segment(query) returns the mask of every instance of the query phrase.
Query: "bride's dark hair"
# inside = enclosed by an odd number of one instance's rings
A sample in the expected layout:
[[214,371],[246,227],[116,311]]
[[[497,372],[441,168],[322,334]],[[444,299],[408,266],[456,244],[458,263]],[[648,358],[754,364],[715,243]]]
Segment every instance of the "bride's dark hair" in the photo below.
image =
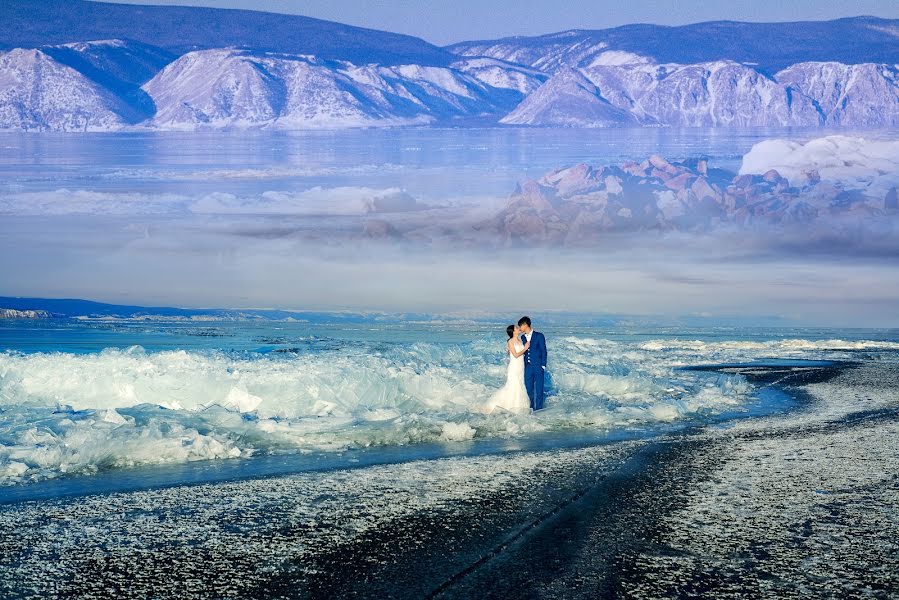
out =
[[515,325],[508,325],[506,329],[506,332],[510,340],[513,336]]

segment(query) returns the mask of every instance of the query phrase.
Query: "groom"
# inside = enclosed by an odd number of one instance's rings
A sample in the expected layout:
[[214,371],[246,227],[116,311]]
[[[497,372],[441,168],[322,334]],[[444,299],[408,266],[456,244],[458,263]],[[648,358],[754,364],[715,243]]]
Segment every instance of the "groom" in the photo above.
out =
[[544,334],[532,330],[530,317],[525,316],[518,320],[518,325],[523,333],[521,337],[522,343],[532,342],[524,357],[525,368],[524,373],[525,384],[532,411],[538,411],[544,408],[544,380],[547,361],[547,352]]

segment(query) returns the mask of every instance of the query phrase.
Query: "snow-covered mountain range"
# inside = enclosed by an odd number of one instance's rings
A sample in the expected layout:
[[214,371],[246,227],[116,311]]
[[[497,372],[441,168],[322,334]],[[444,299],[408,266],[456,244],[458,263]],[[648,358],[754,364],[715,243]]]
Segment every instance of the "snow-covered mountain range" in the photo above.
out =
[[[461,43],[442,50],[414,38],[302,18],[295,25],[312,34],[300,45],[277,29],[266,39],[234,18],[233,11],[154,6],[147,14],[134,12],[137,8],[91,2],[89,11],[113,11],[125,24],[147,19],[153,32],[169,8],[187,20],[220,19],[221,40],[247,43],[217,47],[207,28],[198,29],[194,45],[183,23],[151,39],[75,39],[71,36],[119,32],[122,24],[71,23],[70,34],[39,20],[23,33],[10,33],[35,0],[13,0],[0,9],[8,42],[45,40],[55,42],[0,50],[0,128],[57,131],[110,130],[139,127],[174,129],[267,127],[296,129],[417,125],[492,125],[586,127],[664,126],[685,127],[808,126],[866,128],[899,126],[899,21],[865,18],[793,25],[793,46],[783,47],[784,27],[726,23],[670,28],[635,26],[600,32],[576,31],[538,37]],[[276,24],[292,17],[250,13],[247,19]],[[708,34],[710,28],[718,33],[711,43],[694,45],[696,36]],[[659,45],[674,34],[683,36],[684,44]],[[825,45],[811,34],[830,35]],[[758,60],[748,61],[746,51],[756,51]],[[759,35],[771,37],[760,46]]]
[[769,77],[749,65],[726,61],[684,65],[655,63],[644,57],[615,53],[614,62],[607,62],[604,54],[582,69],[563,67],[509,114],[501,119],[502,123],[521,125],[599,127],[641,125],[688,127],[819,126],[867,128],[899,126],[899,66],[882,64],[848,65],[830,62],[798,63]]
[[446,48],[454,54],[468,56],[488,56],[533,67],[551,73],[563,67],[584,67],[595,62],[599,55],[609,52],[645,56],[660,64],[690,64],[729,60],[755,66],[764,73],[774,73],[796,63],[809,62],[840,62],[845,64],[876,63],[899,64],[899,46],[895,43],[899,32],[899,21],[869,17],[854,17],[825,21],[767,23],[717,21],[678,26],[636,24],[601,30],[573,30],[532,37],[515,37],[492,40],[460,42]]
[[156,104],[156,113],[150,123],[159,127],[193,127],[199,125],[218,127],[267,125],[291,128],[423,124],[456,118],[500,114],[513,108],[525,96],[520,90],[536,87],[539,76],[522,69],[504,68],[495,73],[484,67],[481,61],[462,61],[453,68],[410,64],[397,66],[359,65],[344,61],[324,61],[313,56],[261,54],[243,50],[220,49],[191,52],[174,61],[142,87]]

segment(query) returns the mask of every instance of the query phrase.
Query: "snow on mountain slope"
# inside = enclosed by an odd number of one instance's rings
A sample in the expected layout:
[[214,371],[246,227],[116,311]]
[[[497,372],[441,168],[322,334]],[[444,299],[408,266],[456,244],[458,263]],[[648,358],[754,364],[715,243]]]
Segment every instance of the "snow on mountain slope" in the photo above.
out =
[[477,118],[485,122],[533,126],[606,127],[638,125],[700,127],[799,126],[892,127],[899,125],[899,67],[879,64],[800,63],[769,77],[749,65],[728,61],[684,65],[654,63],[647,57],[607,49],[581,69],[562,69],[549,79],[537,70],[494,59],[476,58],[457,61],[452,68],[417,65],[382,66],[323,60],[310,56],[263,53],[234,49],[205,50],[189,53],[169,64],[140,88],[135,83],[153,72],[166,57],[161,50],[112,40],[36,50],[16,49],[0,56],[0,128],[57,130],[114,129],[136,124],[167,128],[276,126],[286,128],[417,125]]
[[132,109],[128,115],[129,122],[136,123],[152,117],[155,112],[155,107],[151,99],[140,87],[144,83],[150,79],[169,63],[175,59],[175,55],[156,47],[132,41],[112,39],[42,47],[41,50],[55,60],[72,68],[122,99],[124,105]]
[[168,66],[143,87],[156,103],[157,113],[151,124],[163,127],[240,127],[270,125],[280,127],[332,127],[419,124],[458,117],[509,111],[522,97],[494,87],[454,69],[416,65],[382,66],[358,66],[342,61],[321,61],[314,57],[254,53],[232,48],[188,53]]
[[809,62],[794,65],[776,74],[777,80],[798,90],[803,94],[814,99],[828,125],[852,127],[899,127],[899,65],[871,64],[848,65],[831,62]]
[[809,99],[766,77],[752,68],[729,61],[692,65],[657,65],[634,55],[618,55],[594,62],[591,67],[582,70],[566,69],[560,71],[500,122],[511,124],[558,126],[606,127],[641,124],[689,127],[700,126],[786,126],[819,125],[821,120],[813,104]]
[[280,112],[285,100],[284,85],[264,65],[244,53],[231,50],[212,50],[186,54],[165,68],[156,76],[143,86],[156,105],[157,111],[152,123],[174,127],[201,124],[253,124],[273,120]]
[[285,87],[284,105],[274,124],[283,127],[338,127],[403,125],[429,122],[434,119],[426,114],[426,109],[415,106],[410,100],[398,97],[373,85],[360,84],[345,72],[313,61],[309,62],[299,59],[274,59],[270,67]]
[[[457,117],[502,114],[513,108],[524,98],[524,94],[514,89],[485,82],[473,74],[467,74],[456,69],[410,65],[387,67],[368,66],[359,68],[347,65],[344,71],[355,81],[369,85],[382,92],[410,100],[440,121]],[[509,69],[513,74],[518,72],[514,69]]]
[[637,119],[629,112],[613,105],[603,97],[599,89],[581,73],[573,69],[565,69],[558,72],[536,91],[530,95],[514,110],[499,122],[507,124],[515,124],[572,127],[612,127],[637,124]]
[[473,58],[453,62],[452,67],[477,79],[487,85],[497,88],[514,90],[525,96],[538,89],[549,77],[538,70],[525,67],[517,64],[490,58]]
[[148,81],[162,69],[176,58],[174,54],[157,47],[128,40],[108,39],[42,47],[41,50],[58,61],[74,68],[85,74],[91,69],[106,79],[138,86]]
[[299,15],[246,10],[191,6],[173,6],[78,0],[3,0],[0,4],[0,49],[19,47],[30,48],[88,40],[127,39],[159,47],[178,55],[198,50],[234,47],[291,54],[313,54],[325,59],[346,60],[359,64],[417,64],[445,66],[455,59],[454,55],[421,39],[406,35],[353,26]]
[[762,72],[773,73],[800,62],[833,61],[847,64],[876,63],[899,64],[899,45],[896,40],[899,21],[862,16],[825,21],[766,23],[750,23],[730,21],[705,22],[679,26],[636,24],[600,30],[573,30],[537,36],[461,42],[446,48],[463,57],[489,57],[517,63],[550,72],[566,67],[584,67],[592,63],[600,54],[611,51],[623,52],[650,57],[656,63],[696,64],[726,60],[757,65]]
[[462,57],[486,57],[530,67],[546,73],[552,73],[560,69],[576,67],[591,59],[608,48],[608,43],[601,41],[592,41],[578,34],[581,32],[572,31],[546,36],[542,44],[526,44],[518,43],[519,38],[514,38],[492,42],[477,42],[463,43],[448,48]]
[[633,113],[640,122],[689,127],[698,126],[816,126],[822,123],[811,100],[747,66],[730,61],[689,65],[657,65],[645,62],[633,64],[598,64],[583,70],[584,74],[601,89],[612,104]]
[[0,55],[0,129],[73,131],[117,129],[127,124],[133,109],[114,94],[75,70],[58,62],[40,50],[30,49],[15,49]]

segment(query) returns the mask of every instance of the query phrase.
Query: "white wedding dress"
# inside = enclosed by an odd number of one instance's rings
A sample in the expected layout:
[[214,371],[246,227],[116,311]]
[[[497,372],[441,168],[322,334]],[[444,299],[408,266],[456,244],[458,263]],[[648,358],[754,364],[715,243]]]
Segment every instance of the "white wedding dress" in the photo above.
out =
[[[499,409],[513,413],[526,413],[530,411],[530,403],[524,381],[524,356],[515,357],[510,351],[507,372],[507,379],[505,385],[495,393],[485,407],[485,412],[491,413]],[[515,352],[521,352],[524,346],[516,339],[514,343]]]

